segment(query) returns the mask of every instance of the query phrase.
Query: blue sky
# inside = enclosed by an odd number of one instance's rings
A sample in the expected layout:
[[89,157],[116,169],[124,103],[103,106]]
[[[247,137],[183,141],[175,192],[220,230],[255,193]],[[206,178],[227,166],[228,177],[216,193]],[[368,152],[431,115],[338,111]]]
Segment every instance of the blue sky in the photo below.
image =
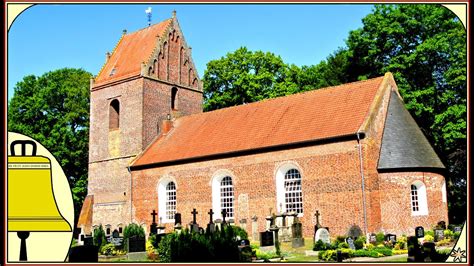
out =
[[39,76],[46,72],[65,67],[82,68],[96,75],[105,61],[105,53],[112,50],[122,34],[123,28],[131,32],[147,26],[147,18],[144,10],[152,6],[152,23],[157,23],[170,17],[173,10],[177,10],[177,16],[187,42],[193,49],[193,58],[201,78],[209,60],[220,58],[242,46],[246,46],[251,50],[269,51],[281,56],[286,63],[295,64],[299,66],[317,64],[338,48],[345,46],[344,41],[350,31],[362,26],[361,19],[371,12],[372,5],[324,5],[320,4],[306,5],[235,5],[231,4],[211,5],[198,4],[188,5],[155,4],[151,5],[71,5],[49,4],[30,7],[17,18],[10,28],[8,34],[8,99],[12,98],[14,85],[25,76],[31,74]]

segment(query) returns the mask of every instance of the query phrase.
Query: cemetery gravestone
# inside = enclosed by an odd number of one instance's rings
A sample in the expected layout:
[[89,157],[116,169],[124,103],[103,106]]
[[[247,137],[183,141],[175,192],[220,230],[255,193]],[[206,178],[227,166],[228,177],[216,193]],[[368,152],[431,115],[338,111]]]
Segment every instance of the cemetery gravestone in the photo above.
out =
[[270,231],[260,232],[260,246],[273,246],[274,244],[273,232]]
[[356,249],[354,244],[354,240],[350,237],[349,236],[346,240],[346,242],[349,246],[350,249],[354,250]]
[[330,243],[330,238],[329,231],[325,228],[319,228],[316,233],[314,241],[316,242],[320,240],[324,243]]
[[150,236],[153,235],[157,234],[158,232],[157,226],[156,219],[157,214],[155,210],[154,209],[152,213],[150,213],[152,216],[152,224],[150,226]]
[[189,229],[193,232],[198,232],[200,231],[199,226],[196,221],[196,216],[198,213],[195,208],[194,208],[192,212],[191,213],[193,216],[193,220],[191,224],[190,225],[191,228]]
[[302,236],[302,223],[297,219],[296,218],[296,222],[292,224],[292,246],[293,248],[297,248],[303,246],[304,246],[304,239]]
[[421,226],[419,226],[415,228],[415,235],[417,238],[421,238],[424,237],[424,228]]
[[453,232],[456,233],[461,233],[462,232],[462,228],[460,226],[456,226],[456,228],[455,226]]
[[377,242],[376,235],[377,234],[373,233],[369,235],[369,243],[374,244]]
[[214,213],[212,209],[210,209],[208,213],[210,218],[209,223],[207,225],[207,231],[212,233],[213,232],[215,231],[215,224],[213,222],[213,215]]
[[111,236],[107,238],[108,243],[110,243],[114,245],[115,246],[122,246],[123,242],[123,237],[120,237],[118,230],[114,230]]
[[442,229],[435,229],[435,240],[438,241],[444,239],[444,230]]
[[357,225],[352,225],[349,229],[347,235],[353,239],[356,239],[362,235],[362,231],[360,227]]
[[257,224],[258,217],[254,215],[252,218],[252,238],[254,241],[258,241],[259,240],[258,236],[259,238],[258,229],[258,222]]
[[388,241],[392,243],[393,244],[397,243],[396,242],[396,235],[392,234],[386,234],[385,237],[385,241]]
[[409,236],[407,240],[408,252],[408,256],[407,261],[410,262],[422,262],[423,260],[423,256],[421,248],[418,242],[418,237],[416,236]]

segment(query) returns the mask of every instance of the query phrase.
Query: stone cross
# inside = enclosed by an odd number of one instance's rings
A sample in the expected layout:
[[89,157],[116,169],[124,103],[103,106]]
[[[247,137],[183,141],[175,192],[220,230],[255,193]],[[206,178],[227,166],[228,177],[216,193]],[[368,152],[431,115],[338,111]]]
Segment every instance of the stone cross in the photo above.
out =
[[155,220],[157,214],[155,210],[154,209],[152,213],[149,213],[152,215],[153,219],[153,224],[157,223],[156,222],[156,218]]
[[227,215],[227,212],[224,208],[221,213],[223,218],[223,223],[226,223],[225,219]]
[[318,210],[317,209],[315,214],[316,220],[316,224],[319,228],[320,227],[319,218],[320,214]]
[[212,224],[213,222],[213,215],[214,213],[212,209],[209,209],[211,210],[207,213],[210,215],[210,222],[208,223]]
[[193,215],[193,224],[196,224],[196,216],[198,213],[194,207],[193,212],[191,212]]

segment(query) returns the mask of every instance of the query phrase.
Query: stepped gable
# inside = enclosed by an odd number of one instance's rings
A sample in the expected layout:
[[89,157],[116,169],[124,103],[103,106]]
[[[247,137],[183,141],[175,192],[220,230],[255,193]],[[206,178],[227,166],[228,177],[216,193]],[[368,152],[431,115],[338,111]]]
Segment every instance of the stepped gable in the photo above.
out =
[[140,74],[142,63],[148,61],[148,59],[157,45],[157,38],[163,36],[173,19],[168,19],[159,23],[142,29],[135,32],[123,35],[119,42],[100,72],[95,79],[95,86],[109,82],[123,79]]

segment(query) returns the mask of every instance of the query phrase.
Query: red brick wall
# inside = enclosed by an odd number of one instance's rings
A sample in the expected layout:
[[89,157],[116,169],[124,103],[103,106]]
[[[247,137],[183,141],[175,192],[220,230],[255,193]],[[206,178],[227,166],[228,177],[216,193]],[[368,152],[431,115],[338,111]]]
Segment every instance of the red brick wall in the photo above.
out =
[[[414,235],[414,228],[418,226],[423,226],[426,230],[430,230],[440,221],[448,222],[447,203],[442,201],[442,186],[444,182],[444,177],[438,174],[422,172],[401,172],[397,173],[386,173],[380,174],[381,183],[380,188],[380,192],[383,196],[381,197],[382,221],[382,231],[399,234],[403,232],[408,232]],[[426,188],[428,208],[428,215],[413,216],[411,210],[411,191],[410,186],[415,180],[420,180],[425,184]]]
[[[325,226],[329,226],[333,234],[345,234],[350,226],[355,223],[362,227],[362,208],[358,154],[355,141],[347,141],[340,143],[246,156],[144,170],[132,172],[133,202],[133,217],[136,222],[150,224],[151,220],[150,212],[154,209],[158,211],[158,201],[157,188],[160,178],[166,176],[175,178],[177,187],[177,211],[182,214],[183,224],[189,223],[192,219],[191,211],[195,207],[199,213],[197,220],[202,226],[206,225],[209,219],[207,212],[212,206],[212,193],[211,180],[216,171],[224,169],[232,173],[234,185],[235,211],[235,222],[243,218],[247,219],[247,231],[251,233],[251,217],[257,215],[260,232],[265,229],[265,218],[268,214],[271,207],[274,213],[277,209],[276,202],[276,186],[275,175],[279,165],[285,162],[292,162],[300,167],[302,178],[304,215],[301,219],[306,237],[313,235],[315,209],[321,212],[320,222]],[[240,194],[247,194],[249,199],[248,206],[248,212],[239,213],[239,204],[238,199]]]

